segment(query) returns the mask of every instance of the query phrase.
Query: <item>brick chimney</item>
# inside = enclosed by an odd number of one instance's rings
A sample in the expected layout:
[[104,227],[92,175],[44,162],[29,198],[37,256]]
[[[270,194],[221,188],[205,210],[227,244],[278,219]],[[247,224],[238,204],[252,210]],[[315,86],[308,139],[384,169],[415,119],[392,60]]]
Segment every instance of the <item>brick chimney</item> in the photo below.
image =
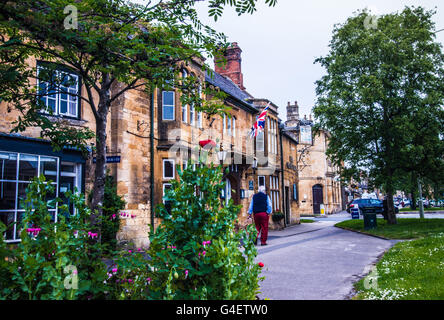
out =
[[241,68],[241,61],[242,63],[241,55],[242,51],[238,45],[237,42],[233,42],[230,47],[228,47],[225,53],[226,65],[218,66],[216,62],[218,61],[215,57],[215,71],[220,74],[229,78],[242,90],[246,89],[243,84],[243,76]]
[[287,120],[285,124],[288,127],[296,127],[299,122],[299,107],[297,101],[295,101],[294,105],[291,105],[290,101],[289,103],[288,101],[287,110]]

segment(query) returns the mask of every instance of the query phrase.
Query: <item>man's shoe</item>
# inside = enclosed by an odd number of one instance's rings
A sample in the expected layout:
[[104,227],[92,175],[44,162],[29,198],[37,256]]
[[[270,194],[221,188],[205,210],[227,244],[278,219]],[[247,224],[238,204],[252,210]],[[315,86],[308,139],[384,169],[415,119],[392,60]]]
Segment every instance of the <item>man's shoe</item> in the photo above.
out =
[[266,243],[262,243],[264,244],[261,244],[261,246],[265,246],[269,244]]

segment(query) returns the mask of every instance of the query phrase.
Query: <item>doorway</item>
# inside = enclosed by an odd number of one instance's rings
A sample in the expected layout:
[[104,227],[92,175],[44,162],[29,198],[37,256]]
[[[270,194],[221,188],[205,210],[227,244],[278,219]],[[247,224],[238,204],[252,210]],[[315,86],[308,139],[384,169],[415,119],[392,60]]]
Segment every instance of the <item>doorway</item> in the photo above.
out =
[[317,184],[312,187],[313,199],[313,213],[316,214],[320,214],[321,212],[320,207],[322,203],[323,205],[323,189],[322,185]]

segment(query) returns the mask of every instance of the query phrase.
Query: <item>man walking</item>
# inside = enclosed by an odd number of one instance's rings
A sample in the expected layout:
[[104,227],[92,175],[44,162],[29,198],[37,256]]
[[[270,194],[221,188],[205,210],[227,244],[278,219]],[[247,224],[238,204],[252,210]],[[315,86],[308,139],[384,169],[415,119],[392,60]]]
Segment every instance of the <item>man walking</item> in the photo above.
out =
[[[269,197],[266,193],[265,186],[260,186],[258,191],[253,197],[248,210],[249,217],[251,218],[252,213],[254,213],[254,220],[257,231],[259,237],[259,232],[261,235],[261,246],[267,245],[268,232],[269,216],[272,212],[271,201]],[[257,237],[254,243],[257,244]]]

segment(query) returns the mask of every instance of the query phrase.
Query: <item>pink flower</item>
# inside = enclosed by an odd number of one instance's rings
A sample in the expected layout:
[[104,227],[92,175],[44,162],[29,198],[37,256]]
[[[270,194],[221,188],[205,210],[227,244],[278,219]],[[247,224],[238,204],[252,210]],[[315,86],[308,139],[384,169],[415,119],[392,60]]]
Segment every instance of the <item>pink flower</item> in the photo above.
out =
[[147,279],[148,284],[150,284],[150,283],[152,279],[150,277],[148,278]]
[[117,273],[118,268],[117,270],[117,268],[113,268],[112,271],[113,273]]
[[185,280],[188,276],[189,271],[187,270],[185,270]]
[[138,248],[137,251],[140,252],[141,250],[141,248]]
[[206,253],[206,252],[205,249],[202,253],[203,257]]
[[129,253],[132,253],[132,250],[128,250]]

